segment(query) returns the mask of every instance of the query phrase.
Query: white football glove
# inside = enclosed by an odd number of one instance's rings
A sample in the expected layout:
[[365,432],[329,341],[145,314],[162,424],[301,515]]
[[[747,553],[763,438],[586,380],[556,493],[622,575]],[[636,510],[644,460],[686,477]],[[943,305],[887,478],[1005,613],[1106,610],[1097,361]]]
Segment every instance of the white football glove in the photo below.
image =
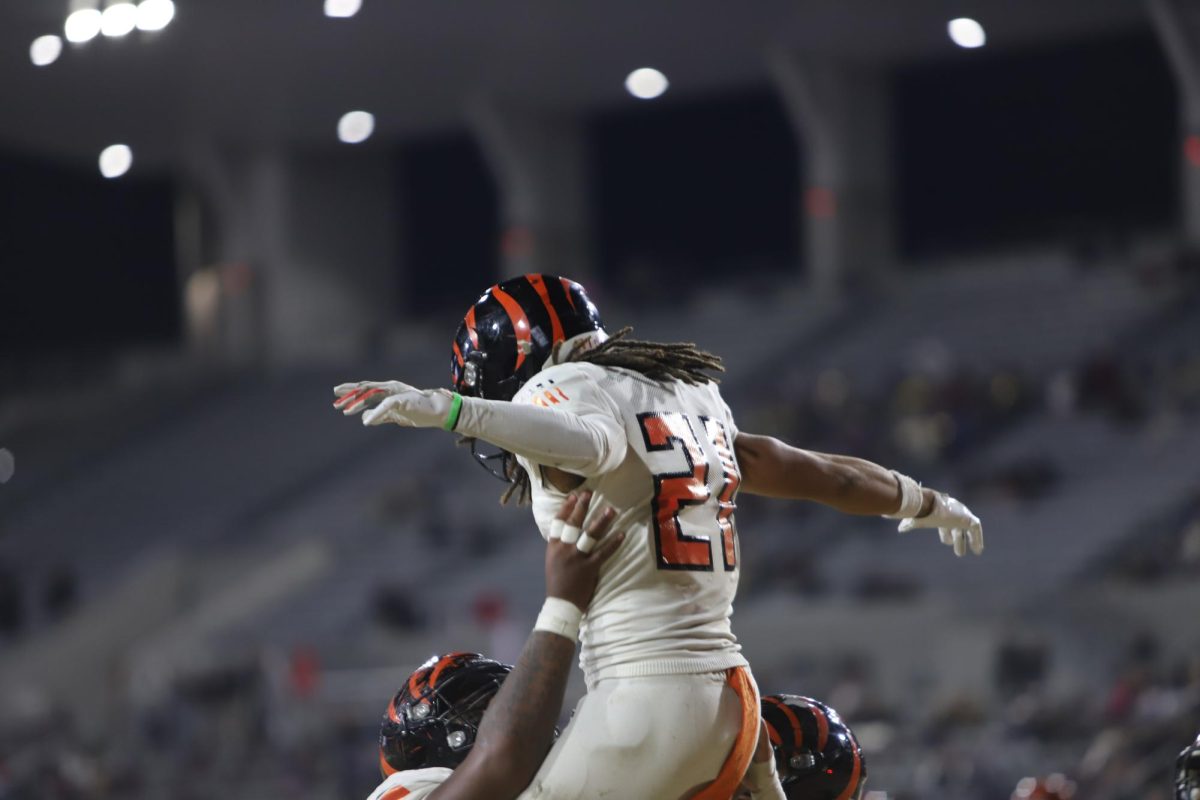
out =
[[338,398],[333,405],[348,416],[367,410],[363,417],[363,424],[370,426],[389,423],[410,427],[444,427],[451,413],[454,394],[444,389],[422,390],[397,381],[376,382],[365,381],[341,384],[333,389]]
[[968,546],[974,555],[980,555],[984,548],[981,520],[959,501],[937,491],[931,514],[921,517],[903,519],[897,528],[901,534],[915,529],[938,528],[941,543],[953,547],[955,555],[960,557],[966,554]]

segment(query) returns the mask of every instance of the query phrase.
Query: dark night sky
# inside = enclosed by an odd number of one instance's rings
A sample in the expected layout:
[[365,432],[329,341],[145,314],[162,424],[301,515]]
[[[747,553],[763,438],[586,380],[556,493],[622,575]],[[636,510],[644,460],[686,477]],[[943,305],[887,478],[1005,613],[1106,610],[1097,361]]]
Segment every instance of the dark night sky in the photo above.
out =
[[179,338],[180,318],[173,245],[173,187],[168,180],[130,176],[112,182],[101,177],[94,165],[64,165],[0,153],[0,353],[97,352],[127,343],[169,341]]

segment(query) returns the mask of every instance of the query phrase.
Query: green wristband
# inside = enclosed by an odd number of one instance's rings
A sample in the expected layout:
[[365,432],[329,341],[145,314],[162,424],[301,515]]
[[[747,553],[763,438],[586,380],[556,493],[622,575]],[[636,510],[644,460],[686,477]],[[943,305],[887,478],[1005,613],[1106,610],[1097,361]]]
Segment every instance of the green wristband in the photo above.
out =
[[457,424],[463,403],[463,398],[459,393],[453,393],[452,398],[450,412],[443,426],[444,430],[449,431],[453,431]]

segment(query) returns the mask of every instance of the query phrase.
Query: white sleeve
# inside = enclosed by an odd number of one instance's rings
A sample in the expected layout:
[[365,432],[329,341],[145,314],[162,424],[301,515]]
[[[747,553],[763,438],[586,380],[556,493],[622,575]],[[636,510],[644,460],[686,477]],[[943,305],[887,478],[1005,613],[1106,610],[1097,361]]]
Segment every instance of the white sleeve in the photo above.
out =
[[618,407],[590,376],[569,364],[541,372],[509,402],[464,397],[455,431],[465,436],[479,438],[543,466],[554,467],[587,477],[606,473],[620,465],[626,456],[627,438]]

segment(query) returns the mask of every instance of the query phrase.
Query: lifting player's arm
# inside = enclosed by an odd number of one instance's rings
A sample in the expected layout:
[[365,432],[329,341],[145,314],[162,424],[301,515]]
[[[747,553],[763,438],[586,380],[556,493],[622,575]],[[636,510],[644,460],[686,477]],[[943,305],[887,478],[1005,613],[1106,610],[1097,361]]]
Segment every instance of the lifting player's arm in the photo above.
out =
[[[515,666],[484,714],[473,748],[460,766],[429,796],[431,800],[507,800],[517,797],[532,780],[550,748],[575,653],[576,640],[570,628],[578,628],[579,618],[590,603],[598,581],[600,567],[623,540],[623,534],[607,534],[615,514],[608,508],[582,536],[576,537],[588,510],[590,495],[570,495],[557,518],[555,534],[547,544],[546,565],[547,603]],[[595,549],[588,553],[580,549],[585,536],[591,539]]]
[[963,504],[948,495],[922,487],[910,478],[869,461],[848,456],[824,454],[793,447],[775,438],[739,432],[735,440],[736,459],[742,474],[741,490],[764,496],[815,501],[849,514],[878,515],[899,519],[901,532],[919,528],[937,528],[943,543],[954,547],[956,555],[964,555],[968,547],[977,555],[984,547],[981,523]]
[[334,406],[348,416],[365,410],[364,425],[394,424],[412,427],[439,427],[470,437],[481,439],[533,462],[588,477],[613,470],[625,459],[627,444],[625,430],[602,390],[585,376],[574,374],[554,385],[555,393],[550,402],[570,407],[569,411],[520,401],[520,395],[511,402],[461,396],[445,390],[421,390],[396,381],[347,383],[336,386]]

